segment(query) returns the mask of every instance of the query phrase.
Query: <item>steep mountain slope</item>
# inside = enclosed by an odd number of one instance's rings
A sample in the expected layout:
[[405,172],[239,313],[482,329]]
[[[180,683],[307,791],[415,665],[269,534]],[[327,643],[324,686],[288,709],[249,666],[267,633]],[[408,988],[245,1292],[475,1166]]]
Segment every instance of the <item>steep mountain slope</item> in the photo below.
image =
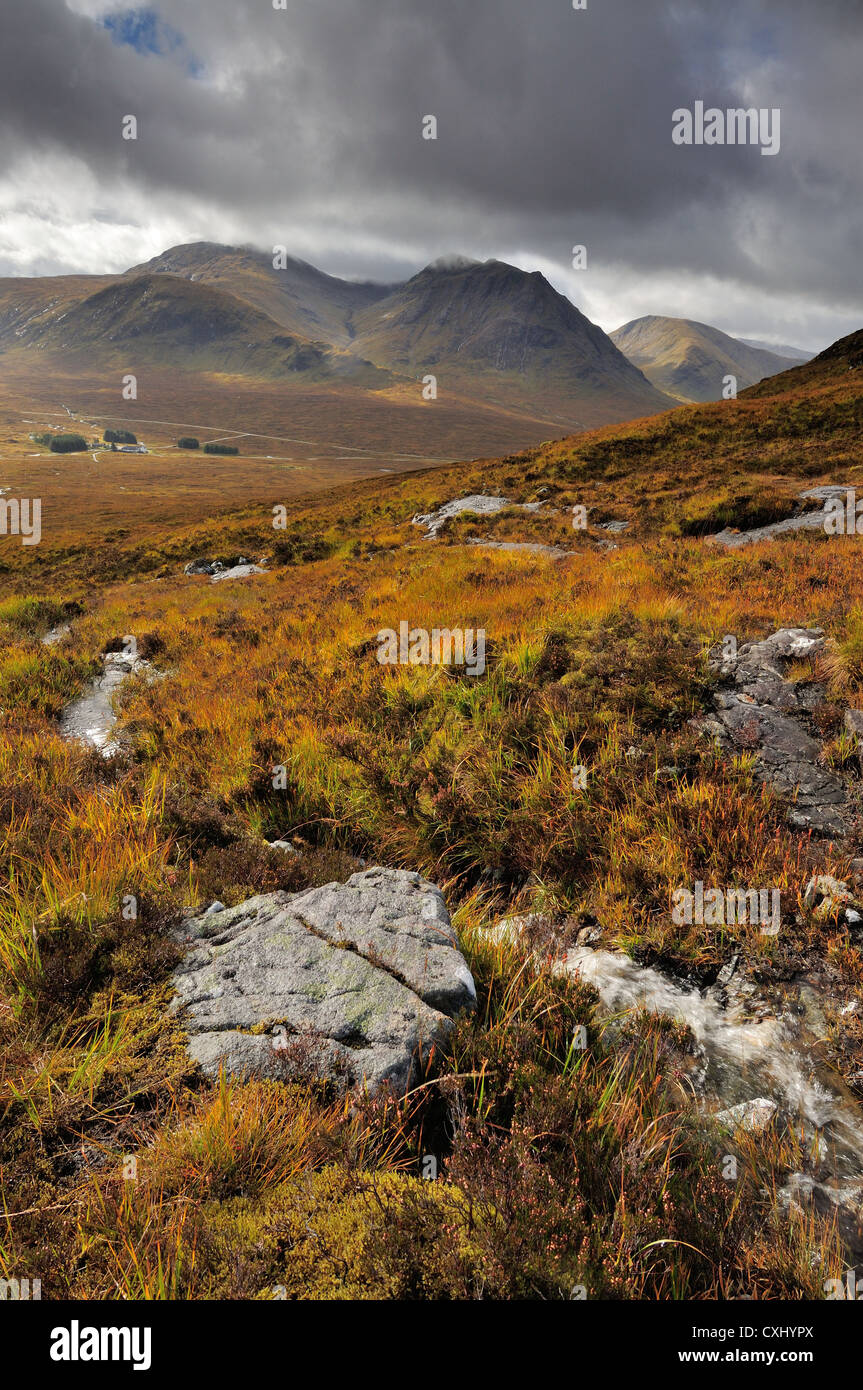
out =
[[287,257],[284,269],[274,269],[273,256],[247,248],[239,248],[210,243],[190,243],[172,248],[150,261],[125,272],[130,278],[146,274],[168,274],[222,289],[246,301],[292,333],[337,347],[347,347],[353,338],[352,321],[353,314],[389,294],[388,286],[347,281],[325,274],[302,260]]
[[710,326],[696,321],[658,316],[647,316],[629,322],[611,334],[612,340],[655,386],[682,401],[689,403],[716,400],[722,398],[723,378],[730,374],[736,378],[739,391],[790,367],[794,363],[774,353],[753,347]]
[[98,368],[124,354],[163,368],[202,373],[228,373],[253,379],[330,379],[364,389],[393,390],[401,400],[422,402],[418,379],[431,372],[438,378],[439,400],[512,420],[514,444],[529,442],[540,423],[541,437],[651,415],[672,407],[675,401],[652,385],[607,336],[538,273],[530,274],[496,260],[479,263],[450,257],[429,266],[401,286],[340,281],[295,258],[275,270],[271,254],[208,243],[192,243],[175,248],[116,277],[68,277],[0,281],[0,352],[11,353],[26,369],[26,348],[54,354],[64,369],[81,363]]
[[537,272],[529,273],[495,259],[482,263],[445,259],[429,266],[385,298],[355,315],[355,351],[380,365],[416,377],[432,372],[438,379],[438,387],[484,397],[489,394],[543,406],[567,424],[599,424],[664,410],[673,403],[646,380],[602,332]]

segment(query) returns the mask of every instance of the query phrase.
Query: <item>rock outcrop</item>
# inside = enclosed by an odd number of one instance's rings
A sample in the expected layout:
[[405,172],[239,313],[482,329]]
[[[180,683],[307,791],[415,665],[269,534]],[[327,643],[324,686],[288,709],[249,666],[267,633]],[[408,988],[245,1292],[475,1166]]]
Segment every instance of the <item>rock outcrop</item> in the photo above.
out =
[[[718,544],[730,549],[737,549],[752,543],[799,531],[810,531],[824,534],[827,515],[825,508],[828,501],[845,498],[851,489],[843,485],[830,485],[812,487],[798,495],[794,513],[787,518],[745,531],[741,531],[728,527],[708,537],[709,543]],[[807,508],[806,504],[817,500],[823,504],[820,509],[814,510]]]
[[846,792],[842,779],[820,763],[821,744],[805,727],[806,716],[822,702],[823,692],[815,682],[789,682],[784,673],[791,660],[812,656],[824,646],[822,629],[781,629],[762,642],[741,645],[732,655],[717,647],[710,653],[709,668],[721,678],[714,695],[714,713],[693,722],[697,728],[716,737],[722,747],[735,754],[756,753],[756,774],[794,802],[788,821],[798,829],[810,829],[824,835],[842,836],[846,832],[845,814]]
[[483,494],[472,495],[446,503],[433,512],[426,514],[417,514],[412,519],[412,524],[422,527],[426,532],[426,539],[435,539],[446,521],[465,512],[486,516],[496,513],[508,507],[515,507],[528,512],[539,512],[543,510],[542,504],[538,502],[528,503],[514,503],[503,497],[488,496]]
[[256,574],[265,572],[264,568],[243,556],[239,556],[231,563],[226,565],[220,561],[203,558],[198,558],[187,563],[184,567],[184,575],[208,575],[213,583],[228,579],[244,578]]
[[333,883],[298,894],[279,892],[252,898],[238,906],[187,919],[179,935],[191,948],[175,972],[176,1005],[189,1034],[189,1053],[211,1077],[222,1067],[235,1076],[287,1077],[297,1056],[319,1074],[373,1090],[385,1084],[402,1094],[434,1050],[445,1045],[457,1014],[476,1005],[476,991],[439,889],[409,871],[370,868],[351,876],[345,884]]

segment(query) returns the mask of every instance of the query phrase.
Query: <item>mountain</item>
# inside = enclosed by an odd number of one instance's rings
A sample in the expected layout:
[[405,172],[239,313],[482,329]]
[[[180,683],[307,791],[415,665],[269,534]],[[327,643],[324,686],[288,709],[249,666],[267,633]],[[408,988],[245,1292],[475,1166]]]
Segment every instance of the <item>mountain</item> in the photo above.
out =
[[62,277],[56,285],[51,277],[38,281],[0,281],[0,349],[29,349],[53,355],[68,365],[77,363],[105,366],[124,360],[128,367],[138,362],[202,372],[226,372],[263,379],[300,374],[308,381],[348,377],[364,385],[387,386],[390,374],[371,367],[355,356],[289,331],[251,302],[223,289],[166,273],[128,274],[116,277]]
[[747,391],[747,396],[752,397],[802,391],[809,392],[826,387],[845,386],[851,373],[851,385],[857,381],[857,373],[863,372],[863,330],[858,330],[833,343],[808,361],[791,368],[769,381],[762,382]]
[[481,263],[456,256],[442,257],[405,283],[393,286],[339,280],[296,258],[286,258],[283,268],[275,269],[270,254],[209,243],[193,243],[173,248],[126,275],[170,275],[220,289],[254,306],[289,332],[368,361],[413,384],[430,372],[438,377],[439,390],[501,408],[538,414],[563,429],[613,422],[668,409],[675,402],[655,389],[622,355],[608,338],[538,273],[529,274],[497,260]]
[[730,374],[736,378],[739,391],[794,365],[794,360],[753,346],[700,322],[660,316],[646,316],[627,323],[610,335],[612,340],[656,387],[683,402],[700,403],[721,399],[724,378]]
[[[435,262],[401,285],[339,280],[294,257],[275,269],[272,254],[203,242],[179,246],[115,276],[75,276],[0,280],[0,352],[4,372],[24,385],[37,373],[69,376],[73,399],[91,399],[73,389],[99,391],[118,369],[134,373],[136,363],[146,364],[152,393],[160,372],[163,413],[170,393],[174,418],[186,416],[181,399],[206,401],[207,419],[223,415],[223,407],[211,403],[230,374],[238,413],[241,384],[250,397],[260,386],[271,422],[274,386],[282,393],[276,433],[295,436],[299,389],[334,392],[338,398],[319,399],[303,436],[368,451],[369,407],[401,418],[391,431],[374,427],[399,452],[409,446],[408,416],[420,411],[429,418],[414,421],[413,433],[422,432],[427,454],[473,454],[498,448],[504,436],[517,448],[566,433],[658,413],[675,406],[608,338],[538,272],[529,273],[494,259],[481,263],[454,256]],[[431,373],[438,379],[434,415],[426,412],[421,379]]]
[[349,347],[353,337],[352,319],[355,313],[387,295],[389,286],[348,281],[325,274],[302,260],[286,257],[284,268],[274,269],[273,256],[247,248],[238,248],[205,242],[185,244],[171,249],[153,259],[126,272],[128,278],[148,274],[168,274],[221,289],[249,303],[292,334],[338,347]]
[[754,340],[746,338],[739,338],[738,341],[752,348],[764,350],[770,353],[787,359],[796,365],[812,359],[816,354],[809,350],[784,344],[774,344],[761,340]]
[[354,314],[354,350],[379,365],[415,378],[435,374],[439,390],[524,402],[557,414],[567,426],[588,421],[593,425],[668,409],[673,403],[647,381],[606,336],[538,272],[528,273],[495,259],[480,263],[447,257],[431,265],[375,303]]

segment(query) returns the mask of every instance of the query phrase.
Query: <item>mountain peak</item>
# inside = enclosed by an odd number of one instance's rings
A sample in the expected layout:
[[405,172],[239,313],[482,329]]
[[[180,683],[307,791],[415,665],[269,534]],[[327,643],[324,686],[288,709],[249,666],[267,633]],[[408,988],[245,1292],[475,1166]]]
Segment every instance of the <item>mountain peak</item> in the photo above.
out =
[[425,267],[424,271],[435,272],[445,272],[465,270],[480,267],[483,263],[477,260],[458,253],[447,253],[442,255]]

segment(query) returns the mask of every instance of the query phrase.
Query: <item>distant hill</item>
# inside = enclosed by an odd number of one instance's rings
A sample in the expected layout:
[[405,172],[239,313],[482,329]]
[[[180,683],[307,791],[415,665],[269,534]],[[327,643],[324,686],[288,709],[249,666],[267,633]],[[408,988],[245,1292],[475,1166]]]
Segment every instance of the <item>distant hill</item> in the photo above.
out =
[[766,351],[774,355],[789,359],[792,363],[797,364],[811,360],[816,354],[809,350],[783,344],[774,344],[761,340],[754,340],[746,338],[740,338],[736,340],[750,347]]
[[164,367],[179,367],[188,371],[230,373],[261,379],[301,374],[306,381],[347,377],[365,386],[387,386],[390,374],[329,346],[290,332],[247,300],[214,286],[164,273],[147,273],[114,277],[69,277],[54,285],[50,277],[40,281],[0,281],[0,350],[28,349],[55,355],[66,364],[117,365],[121,360],[131,371],[136,361]]
[[627,323],[611,334],[612,340],[657,388],[683,402],[701,403],[722,399],[723,379],[728,375],[736,377],[739,391],[795,365],[795,360],[747,343],[708,325],[694,321],[660,316],[646,316]]

